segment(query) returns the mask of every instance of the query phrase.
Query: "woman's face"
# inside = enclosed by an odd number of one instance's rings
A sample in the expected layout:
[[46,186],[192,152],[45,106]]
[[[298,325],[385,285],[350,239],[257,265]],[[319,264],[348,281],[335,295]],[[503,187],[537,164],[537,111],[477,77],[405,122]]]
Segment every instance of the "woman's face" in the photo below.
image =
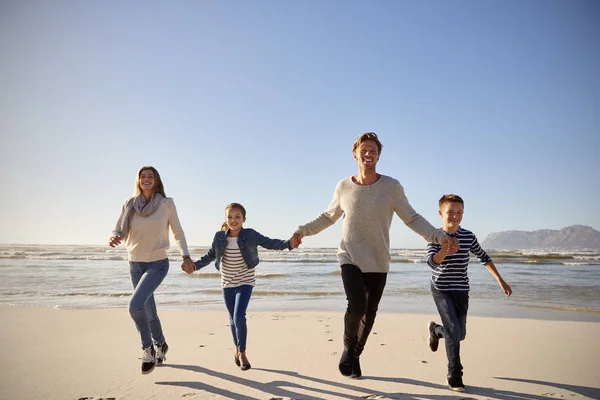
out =
[[152,192],[155,186],[155,175],[153,171],[149,169],[141,170],[139,183],[141,191],[148,193],[148,192]]

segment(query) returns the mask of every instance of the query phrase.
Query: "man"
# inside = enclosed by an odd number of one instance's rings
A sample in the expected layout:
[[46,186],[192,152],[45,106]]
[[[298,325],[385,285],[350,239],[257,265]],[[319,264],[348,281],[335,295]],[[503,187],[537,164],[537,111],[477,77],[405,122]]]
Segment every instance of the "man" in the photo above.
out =
[[428,241],[441,244],[446,243],[451,251],[456,251],[458,247],[457,239],[448,237],[441,229],[435,228],[411,207],[400,184],[396,179],[377,173],[376,168],[383,146],[375,133],[364,133],[354,142],[352,150],[358,165],[358,174],[344,179],[337,184],[332,201],[327,210],[309,222],[297,228],[294,237],[301,243],[301,237],[314,235],[334,224],[344,214],[342,238],[338,252],[344,288],[348,303],[344,321],[344,348],[339,364],[339,369],[342,375],[360,379],[362,375],[359,359],[373,326],[378,306],[385,286],[391,259],[389,249],[389,229],[395,212],[408,227]]

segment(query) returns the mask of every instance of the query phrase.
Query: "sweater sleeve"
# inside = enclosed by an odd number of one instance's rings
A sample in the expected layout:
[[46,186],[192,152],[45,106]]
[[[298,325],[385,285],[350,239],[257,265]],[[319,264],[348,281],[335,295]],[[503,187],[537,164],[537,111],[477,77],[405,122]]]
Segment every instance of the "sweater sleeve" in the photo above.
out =
[[[113,237],[114,236],[122,236],[121,228],[122,224],[124,218],[127,218],[127,208],[128,204],[131,200],[132,199],[127,199],[124,203],[121,209],[121,212],[119,217],[112,232]],[[126,237],[121,239],[126,240]]]
[[174,200],[170,198],[166,200],[169,211],[168,222],[174,235],[175,240],[178,248],[182,256],[185,255],[189,255],[189,251],[187,246],[187,242],[185,237],[184,232],[179,220]]
[[438,229],[429,223],[426,219],[416,212],[410,204],[400,183],[397,180],[394,190],[394,196],[395,200],[394,205],[394,211],[409,228],[429,242],[440,244],[443,237],[446,236],[442,229]]
[[316,234],[331,226],[340,218],[343,213],[340,203],[340,195],[341,181],[336,187],[332,200],[327,210],[322,213],[312,220],[303,225],[297,226],[297,231],[301,232],[303,236],[311,236]]

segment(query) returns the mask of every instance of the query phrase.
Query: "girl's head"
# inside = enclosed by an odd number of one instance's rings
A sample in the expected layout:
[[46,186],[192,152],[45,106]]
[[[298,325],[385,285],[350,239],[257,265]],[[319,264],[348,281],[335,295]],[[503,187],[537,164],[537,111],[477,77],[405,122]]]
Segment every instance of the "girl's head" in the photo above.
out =
[[231,233],[236,233],[241,230],[242,226],[246,219],[246,210],[241,204],[237,203],[231,203],[225,207],[225,214],[226,220],[222,225],[221,230],[225,230],[229,229]]
[[144,166],[138,171],[134,191],[134,196],[136,197],[143,193],[147,195],[154,195],[155,193],[159,193],[165,197],[166,197],[162,181],[158,172],[154,167],[150,166]]

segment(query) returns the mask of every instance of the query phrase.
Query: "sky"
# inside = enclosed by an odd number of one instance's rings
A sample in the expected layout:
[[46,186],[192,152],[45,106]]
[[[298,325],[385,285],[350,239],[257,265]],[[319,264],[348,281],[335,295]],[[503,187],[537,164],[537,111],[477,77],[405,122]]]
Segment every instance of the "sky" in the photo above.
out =
[[[177,1],[2,0],[0,12],[0,243],[47,244],[106,244],[124,201],[132,194],[137,170],[147,164],[158,168],[168,196],[174,198],[189,246],[208,246],[223,221],[226,204],[240,201],[248,211],[245,225],[273,238],[289,238],[299,224],[309,221],[328,208],[337,181],[357,173],[351,145],[362,132],[376,131],[384,147],[376,170],[400,181],[413,208],[436,226],[441,226],[437,201],[445,193],[458,193],[466,202],[462,226],[473,231],[481,241],[490,233],[508,230],[560,229],[576,223],[600,229],[600,2],[592,0],[412,1],[265,0],[249,1]],[[394,216],[390,236],[391,248],[423,248],[427,243]],[[337,247],[341,237],[341,218],[334,226],[303,241],[306,247]]]

